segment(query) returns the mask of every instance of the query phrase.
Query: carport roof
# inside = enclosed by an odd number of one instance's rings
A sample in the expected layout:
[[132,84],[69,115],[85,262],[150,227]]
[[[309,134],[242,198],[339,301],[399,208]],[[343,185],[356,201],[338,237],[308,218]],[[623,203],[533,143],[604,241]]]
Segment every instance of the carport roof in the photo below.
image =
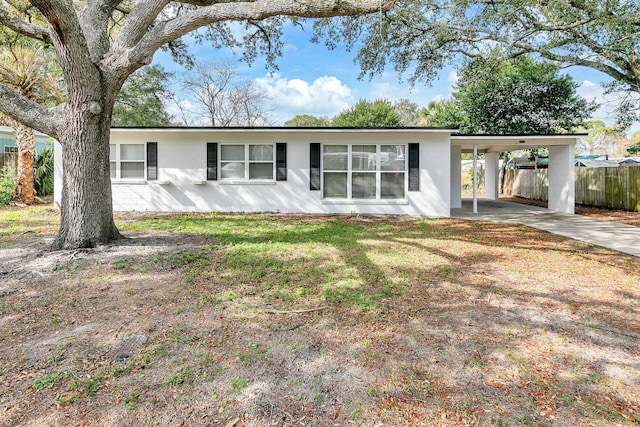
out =
[[573,144],[579,138],[588,134],[578,134],[534,135],[477,135],[451,134],[451,144],[457,146],[461,146],[463,152],[472,152],[475,145],[479,153],[514,151],[519,150]]

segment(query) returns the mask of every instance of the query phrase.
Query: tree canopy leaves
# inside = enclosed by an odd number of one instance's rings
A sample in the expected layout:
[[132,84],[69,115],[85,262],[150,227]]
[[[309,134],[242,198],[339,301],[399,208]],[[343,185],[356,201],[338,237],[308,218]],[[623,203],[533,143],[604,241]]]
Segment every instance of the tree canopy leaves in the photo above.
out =
[[527,56],[523,56],[507,61],[477,58],[466,62],[459,72],[459,79],[453,97],[460,113],[459,122],[460,133],[494,134],[548,134],[572,132],[588,118],[597,106],[577,95],[576,90],[579,85],[568,75],[560,75],[558,66],[549,62],[537,62]]
[[372,102],[364,100],[361,100],[351,108],[342,112],[332,120],[332,125],[338,127],[356,127],[363,128],[386,127],[401,127],[401,119],[400,115],[391,104],[388,100],[376,100]]
[[433,81],[440,69],[461,56],[468,57],[490,56],[492,50],[497,46],[509,57],[514,58],[529,52],[564,66],[584,66],[600,71],[612,79],[609,89],[620,94],[620,121],[626,123],[640,118],[640,3],[636,0],[556,0],[550,1],[528,0],[398,0],[393,9],[388,12],[341,21],[341,25],[323,20],[316,25],[322,38],[332,47],[341,39],[359,52],[357,58],[362,70],[362,75],[371,77],[391,67],[400,74],[408,74],[410,81]]
[[285,126],[298,127],[361,127],[365,128],[382,127],[401,127],[416,126],[420,120],[420,113],[418,105],[406,99],[402,99],[392,102],[382,99],[372,101],[361,100],[354,106],[344,110],[333,118],[329,119],[325,117],[318,117],[306,114],[293,116],[293,118],[285,122]]
[[164,101],[169,95],[168,80],[172,75],[159,66],[153,65],[140,69],[126,80],[116,99],[112,119],[112,126],[133,127],[155,127],[168,126],[172,124],[173,118],[165,109]]
[[330,120],[325,117],[319,117],[307,114],[303,114],[301,115],[297,115],[292,118],[284,123],[285,126],[290,127],[326,127],[330,126]]

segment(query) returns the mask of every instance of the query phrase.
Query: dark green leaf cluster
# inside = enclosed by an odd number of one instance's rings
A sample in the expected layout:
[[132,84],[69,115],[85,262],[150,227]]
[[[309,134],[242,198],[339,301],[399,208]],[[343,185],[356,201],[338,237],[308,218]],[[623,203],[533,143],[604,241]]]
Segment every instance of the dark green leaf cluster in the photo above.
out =
[[163,100],[169,95],[168,86],[168,80],[172,75],[159,66],[147,66],[134,73],[127,79],[119,93],[115,104],[112,119],[112,126],[133,127],[139,126],[156,127],[172,125],[173,117],[166,112]]
[[336,127],[350,127],[365,128],[388,127],[401,127],[401,119],[400,115],[393,107],[389,101],[383,100],[376,100],[372,102],[361,100],[353,107],[342,112],[332,120],[332,125]]
[[640,155],[640,141],[639,141],[637,142],[636,142],[629,147],[627,149],[627,153],[631,156],[635,156]]
[[514,59],[506,60],[495,57],[491,59],[476,58],[465,62],[459,71],[459,78],[452,100],[431,103],[422,113],[424,125],[458,128],[460,133],[473,134],[551,134],[572,132],[590,117],[597,105],[577,95],[576,90],[579,85],[568,75],[560,75],[558,65],[547,62],[537,62],[525,55]]
[[591,116],[597,105],[577,95],[576,90],[579,85],[568,75],[560,75],[558,65],[547,62],[537,62],[525,55],[512,60],[486,59],[477,58],[466,62],[459,71],[459,79],[454,95],[455,103],[459,112],[459,128],[461,133],[488,134],[551,134],[571,132]]
[[40,153],[36,157],[34,161],[34,188],[38,196],[45,196],[53,194],[54,164],[54,153],[53,146],[49,145]]
[[391,127],[400,127],[413,126],[417,125],[420,118],[418,105],[406,99],[402,99],[392,103],[386,100],[379,99],[374,101],[362,100],[352,107],[343,111],[332,119],[304,114],[305,115],[298,115],[285,122],[285,126],[298,127],[327,127],[331,126],[338,127],[372,128]]

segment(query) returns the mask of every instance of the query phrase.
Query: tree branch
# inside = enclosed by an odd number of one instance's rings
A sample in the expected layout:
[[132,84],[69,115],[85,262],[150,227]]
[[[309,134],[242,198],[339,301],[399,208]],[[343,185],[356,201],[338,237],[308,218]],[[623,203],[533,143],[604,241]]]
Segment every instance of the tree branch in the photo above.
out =
[[150,1],[141,2],[136,5],[134,9],[130,11],[117,36],[114,46],[130,48],[140,41],[141,38],[149,31],[149,27],[153,24],[159,14],[170,2],[170,0],[148,0]]
[[[212,4],[211,6],[201,7],[170,20],[159,23],[144,35],[136,45],[130,49],[129,63],[145,63],[149,61],[154,52],[163,45],[184,35],[202,26],[223,21],[263,20],[275,16],[293,16],[315,18],[322,18],[338,16],[348,16],[387,11],[394,5],[396,0],[326,0],[322,1],[306,0],[284,0],[276,2],[227,2]],[[192,4],[188,0],[180,3]]]
[[17,92],[3,84],[0,84],[0,111],[10,117],[23,124],[57,139],[57,130],[61,121],[61,114],[64,109],[64,104],[53,108],[45,108],[40,104],[18,94]]
[[47,42],[50,42],[50,36],[48,30],[36,25],[24,21],[17,16],[3,8],[0,8],[0,24],[4,25],[16,32],[25,36]]
[[117,10],[122,13],[120,5],[124,0],[89,0],[84,8],[81,10],[79,22],[83,30],[91,56],[93,62],[97,64],[109,50],[110,46],[109,32],[109,26],[112,22],[113,18],[113,12]]
[[[80,24],[79,17],[71,0],[30,0],[31,4],[38,9],[50,24],[51,42],[57,53],[68,87],[69,94],[76,93],[75,86],[84,84],[87,80],[97,81],[101,78],[97,68],[97,63],[93,63],[92,50],[88,45],[84,30]],[[69,102],[86,102],[86,100],[78,100],[69,99]],[[94,45],[93,53],[100,48]],[[96,92],[96,98],[102,95]]]

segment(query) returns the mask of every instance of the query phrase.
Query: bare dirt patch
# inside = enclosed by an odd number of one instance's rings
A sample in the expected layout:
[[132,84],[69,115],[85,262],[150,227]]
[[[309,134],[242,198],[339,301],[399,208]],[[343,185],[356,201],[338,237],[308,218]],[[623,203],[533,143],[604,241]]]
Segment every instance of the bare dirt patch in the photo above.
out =
[[0,425],[168,425],[275,426],[394,425],[488,425],[585,426],[638,425],[640,418],[640,259],[523,227],[449,220],[420,220],[403,218],[263,215],[127,215],[118,216],[119,225],[132,238],[94,249],[50,252],[45,247],[52,237],[49,231],[14,235],[0,249],[2,275],[0,289]]

